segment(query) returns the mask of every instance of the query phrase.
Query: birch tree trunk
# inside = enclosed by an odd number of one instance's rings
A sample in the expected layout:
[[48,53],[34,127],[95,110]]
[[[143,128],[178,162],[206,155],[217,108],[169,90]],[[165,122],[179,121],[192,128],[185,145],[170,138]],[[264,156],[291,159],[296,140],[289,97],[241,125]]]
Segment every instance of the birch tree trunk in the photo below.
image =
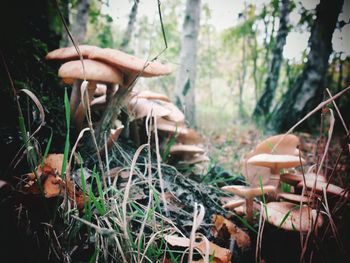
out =
[[[323,82],[327,71],[329,57],[332,51],[332,36],[336,25],[337,19],[343,4],[343,0],[337,0],[331,1],[325,0],[321,0],[316,9],[316,19],[313,25],[309,41],[310,51],[307,57],[307,62],[302,73],[297,79],[295,83],[286,93],[283,97],[281,104],[276,109],[273,113],[271,120],[272,127],[275,131],[279,132],[287,130],[317,105],[322,99],[324,88]],[[309,124],[304,121],[304,128]]]
[[201,0],[187,0],[186,5],[185,16],[183,26],[180,56],[180,64],[176,80],[176,86],[175,95],[176,103],[185,113],[189,126],[194,127],[196,124],[195,112],[196,114],[195,101],[195,86],[196,70],[197,44],[200,22]]
[[259,99],[254,110],[253,114],[253,118],[257,121],[264,121],[262,118],[266,117],[270,111],[271,106],[278,84],[280,70],[283,59],[283,50],[289,30],[288,28],[289,14],[291,10],[291,4],[289,0],[282,0],[280,8],[280,19],[279,28],[277,33],[276,42],[273,52],[273,56],[267,78],[265,84],[265,88],[263,93]]
[[134,3],[131,10],[129,15],[129,19],[126,31],[125,31],[123,39],[121,45],[121,49],[125,51],[127,51],[128,46],[131,39],[132,34],[134,30],[134,26],[136,21],[136,16],[137,16],[139,0],[134,0]]
[[72,24],[72,33],[74,38],[79,44],[84,42],[86,36],[88,20],[89,16],[90,0],[78,0],[76,6],[76,16],[75,20]]

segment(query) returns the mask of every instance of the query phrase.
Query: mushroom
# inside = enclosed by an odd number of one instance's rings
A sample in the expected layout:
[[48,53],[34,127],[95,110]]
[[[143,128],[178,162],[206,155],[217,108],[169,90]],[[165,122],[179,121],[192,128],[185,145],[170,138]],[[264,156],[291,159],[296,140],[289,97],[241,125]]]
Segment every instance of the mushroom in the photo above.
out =
[[255,188],[244,186],[238,185],[234,185],[232,186],[225,186],[221,188],[223,190],[232,193],[241,197],[245,199],[246,201],[246,205],[247,221],[250,225],[253,221],[253,198],[257,196],[260,196],[267,193],[271,193],[276,191],[276,187],[275,187],[271,185],[267,185],[262,187],[253,187]]
[[[266,205],[267,215],[267,221],[271,224],[286,230],[293,230],[303,232],[307,232],[313,225],[315,223],[316,227],[320,227],[324,221],[320,213],[317,217],[317,213],[317,212],[309,207],[305,205],[299,206],[295,204],[287,202],[271,202]],[[266,219],[266,213],[264,210],[264,215]],[[317,222],[315,222],[316,219],[317,218]]]
[[[85,77],[83,67],[81,61],[77,60],[67,62],[62,65],[59,70],[59,75],[63,80],[66,84],[71,84],[77,80],[83,80],[84,76],[88,82],[87,93],[88,91],[88,100],[86,103],[91,103],[94,94],[97,87],[97,83],[103,83],[107,85],[107,87],[116,84],[121,84],[123,77],[121,73],[117,70],[103,63],[97,61],[89,60],[84,60]],[[82,124],[84,117],[84,108],[82,102],[78,107],[74,113],[74,108],[72,114],[74,114],[73,118],[78,129],[81,129]]]
[[281,169],[290,168],[298,166],[306,162],[301,158],[301,160],[299,157],[291,155],[286,155],[264,154],[259,154],[254,156],[247,160],[247,164],[253,164],[251,165],[266,167],[271,169],[271,177],[278,181],[279,183],[279,179],[280,177],[279,172]]
[[147,99],[135,97],[129,101],[128,107],[129,111],[134,118],[135,119],[140,119],[146,117],[152,111],[153,116],[161,117],[170,114],[170,111],[166,108],[159,104],[153,101]]
[[247,202],[243,199],[239,198],[240,199],[233,199],[229,201],[221,207],[225,208],[223,209],[228,209],[232,210],[233,209],[241,206],[245,204]]
[[[303,175],[301,174],[295,174],[283,173],[285,174],[281,174],[280,179],[281,181],[289,184],[293,186],[296,186],[299,182],[303,181]],[[316,180],[316,174],[314,173],[305,173],[304,176],[305,176],[305,180],[309,180],[314,181]],[[327,180],[325,176],[320,174],[320,175],[317,176],[317,181],[326,182],[327,182]]]
[[157,118],[157,130],[170,133],[177,133],[177,138],[181,136],[185,136],[189,133],[189,129],[184,126],[183,124],[179,123],[175,123],[165,119],[161,117]]
[[96,49],[89,53],[89,59],[99,60],[109,64],[125,73],[129,78],[126,82],[132,81],[134,80],[129,77],[134,76],[133,77],[138,75],[146,77],[151,77],[170,74],[172,70],[169,65],[164,65],[158,62],[152,62],[145,60],[140,59],[132,55],[128,54],[116,49],[105,48],[103,49]]
[[178,144],[174,144],[171,148],[170,150],[170,154],[175,155],[181,154],[185,154],[192,155],[200,153],[204,153],[204,151],[202,148],[195,145],[188,145]]
[[[45,58],[47,60],[61,60],[65,61],[74,60],[78,60],[79,58],[79,54],[75,46],[71,46],[71,47],[60,48],[52,51],[47,54]],[[72,115],[74,114],[77,107],[79,103],[80,97],[80,87],[82,83],[82,80],[78,80],[74,82],[72,86],[72,90],[70,98],[70,111]],[[99,49],[99,48],[95,46],[84,45],[81,45],[77,46],[83,58],[87,58],[90,53],[94,50]]]

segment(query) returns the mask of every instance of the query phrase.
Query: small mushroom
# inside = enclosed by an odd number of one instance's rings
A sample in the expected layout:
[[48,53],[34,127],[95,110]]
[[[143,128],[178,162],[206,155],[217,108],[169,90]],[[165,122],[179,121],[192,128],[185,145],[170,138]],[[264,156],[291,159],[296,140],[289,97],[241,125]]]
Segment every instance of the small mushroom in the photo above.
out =
[[185,136],[189,133],[189,129],[184,126],[184,124],[179,123],[175,123],[160,117],[158,118],[157,119],[157,130],[170,133],[172,134],[176,132],[177,136],[177,138],[181,136]]
[[284,200],[296,203],[301,203],[299,202],[306,203],[307,203],[312,200],[308,197],[310,196],[304,196],[296,194],[288,193],[279,193],[278,196],[278,198],[280,198]]
[[232,186],[225,186],[221,188],[221,189],[225,191],[230,192],[243,198],[246,200],[246,204],[247,222],[251,224],[253,221],[253,198],[257,196],[260,196],[267,193],[272,193],[276,191],[276,187],[269,185],[265,186],[264,185],[262,190],[261,187],[253,187],[255,188],[244,186],[238,185],[234,185]]
[[135,119],[140,119],[145,117],[149,115],[152,110],[153,117],[154,116],[156,116],[161,117],[170,114],[170,111],[166,108],[159,104],[151,100],[150,100],[142,98],[133,97],[129,102],[128,107],[129,111],[134,118]]
[[[299,182],[303,181],[303,175],[301,174],[293,174],[285,173],[280,175],[282,176],[280,177],[281,181],[289,184],[293,186],[296,186]],[[313,181],[316,180],[316,174],[312,173],[305,173],[304,176],[305,176],[305,180],[309,180]],[[325,176],[320,174],[320,175],[317,176],[317,181],[326,182],[327,182],[327,180]]]
[[[307,232],[313,225],[317,217],[316,228],[322,226],[323,220],[321,213],[317,216],[317,212],[309,207],[305,205],[301,207],[295,204],[287,202],[271,202],[266,205],[267,215],[267,221],[271,224],[286,230],[291,230],[303,232]],[[264,215],[266,218],[266,213],[264,210]]]
[[170,100],[167,96],[160,93],[155,92],[148,90],[142,90],[144,91],[135,92],[137,97],[140,98],[142,98],[150,100],[159,100],[167,102],[170,102]]
[[204,153],[204,149],[198,146],[194,145],[187,145],[179,144],[175,144],[171,147],[170,152],[170,154],[174,155],[181,154],[187,154],[192,155],[200,153]]

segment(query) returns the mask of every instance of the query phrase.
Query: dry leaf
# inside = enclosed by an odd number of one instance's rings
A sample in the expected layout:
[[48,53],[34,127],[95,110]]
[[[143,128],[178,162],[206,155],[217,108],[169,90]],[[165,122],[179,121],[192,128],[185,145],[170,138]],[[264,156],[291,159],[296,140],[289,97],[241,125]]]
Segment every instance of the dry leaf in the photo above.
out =
[[[210,255],[214,255],[214,261],[212,262],[223,263],[229,263],[231,259],[231,254],[230,250],[221,247],[211,242],[209,242],[209,253]],[[164,238],[167,242],[168,243],[173,246],[185,247],[189,247],[190,243],[189,239],[185,237],[180,237],[173,235],[165,235]],[[204,254],[206,250],[206,242],[204,241],[200,241],[202,242],[197,243],[196,242],[194,247]],[[200,260],[198,261],[192,261],[195,262],[203,262]]]
[[232,222],[222,216],[218,215],[214,215],[213,218],[214,225],[217,232],[218,234],[220,231],[224,231],[225,228],[229,232],[230,236],[234,238],[236,243],[238,247],[242,248],[246,248],[250,247],[251,243],[249,235],[247,234]]

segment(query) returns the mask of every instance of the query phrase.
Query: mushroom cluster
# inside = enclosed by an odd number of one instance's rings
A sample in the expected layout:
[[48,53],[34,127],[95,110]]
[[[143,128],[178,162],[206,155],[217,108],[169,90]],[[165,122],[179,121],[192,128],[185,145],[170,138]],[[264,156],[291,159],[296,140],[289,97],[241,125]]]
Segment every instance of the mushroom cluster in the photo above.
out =
[[146,132],[144,119],[152,112],[152,115],[156,118],[154,128],[156,128],[161,148],[165,153],[168,149],[169,158],[168,161],[178,167],[191,166],[198,169],[205,167],[209,160],[201,144],[203,140],[200,134],[196,131],[187,127],[185,123],[185,116],[177,106],[172,103],[168,97],[162,94],[147,90],[132,93],[128,105],[129,114],[131,117],[132,124],[130,128],[134,130],[129,132],[132,133],[133,141],[140,143],[145,139],[145,134]]
[[[64,61],[60,68],[58,73],[64,83],[72,85],[72,90],[70,98],[70,110],[73,122],[77,131],[81,130],[84,124],[84,119],[87,114],[88,106],[93,106],[97,108],[106,109],[112,98],[117,95],[117,90],[122,89],[131,91],[137,77],[152,77],[170,74],[171,70],[170,66],[159,63],[140,59],[118,50],[86,45],[75,46],[57,49],[52,51],[47,54],[46,59]],[[122,125],[118,125],[114,119],[111,128],[110,140],[115,139],[122,129]],[[82,85],[83,80],[87,81],[87,85]]]
[[[236,197],[225,204],[223,207],[227,209],[232,209],[239,214],[246,214],[248,223],[253,223],[253,210],[260,206],[254,204],[254,197],[272,193],[268,198],[273,201],[267,203],[263,212],[266,219],[271,224],[286,230],[294,230],[302,232],[308,231],[313,227],[317,228],[322,225],[323,221],[322,215],[316,212],[316,202],[322,198],[317,194],[325,194],[328,196],[349,198],[348,193],[345,193],[344,189],[329,183],[324,175],[309,172],[302,174],[293,168],[306,164],[298,149],[300,142],[298,137],[294,135],[286,135],[282,134],[267,138],[257,145],[255,149],[246,155],[243,161],[243,174],[250,186],[224,186],[223,190],[230,192],[240,197],[240,199]],[[280,185],[281,182],[288,184],[291,190],[289,193],[282,193]]]

